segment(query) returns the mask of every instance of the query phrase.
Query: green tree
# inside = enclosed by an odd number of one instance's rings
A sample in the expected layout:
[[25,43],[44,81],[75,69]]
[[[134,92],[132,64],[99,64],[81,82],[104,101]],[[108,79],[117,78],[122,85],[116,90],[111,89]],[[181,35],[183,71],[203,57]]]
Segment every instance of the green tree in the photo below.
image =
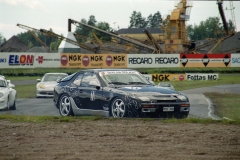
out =
[[143,28],[147,27],[148,23],[149,22],[145,20],[147,19],[143,17],[142,16],[140,12],[133,11],[133,12],[130,18],[130,24],[129,28]]
[[2,36],[1,32],[0,34],[0,47],[4,42],[5,44],[6,40],[4,36]]
[[97,21],[96,20],[94,15],[90,15],[89,19],[87,23],[87,24],[92,26],[96,26]]
[[188,31],[188,35],[189,39],[194,40],[203,40],[207,38],[217,38],[222,37],[225,33],[223,27],[219,22],[219,18],[217,17],[210,17],[204,21],[201,21],[199,25],[194,24],[194,26],[192,25],[188,25],[187,27]]
[[34,46],[32,42],[30,41],[28,41],[28,46],[29,48],[33,48]]
[[53,42],[51,42],[50,46],[50,50],[58,50],[59,45],[61,44],[61,40],[57,40]]
[[[105,22],[98,22],[96,26],[98,28],[105,31],[110,32],[114,30],[110,27],[109,23]],[[102,40],[107,40],[107,41],[111,40],[111,36],[109,36],[109,35],[102,32],[96,31],[94,32],[97,34],[98,38],[100,38]]]
[[[84,42],[86,41],[86,37],[85,39],[86,35],[88,37],[90,33],[90,28],[86,27],[82,25],[77,25],[76,30],[75,28],[75,33],[79,36],[76,36],[77,41]],[[80,20],[81,23],[86,24],[87,24],[87,20],[83,18],[83,19]],[[83,36],[80,36],[81,35]]]
[[151,20],[150,25],[151,28],[159,28],[162,22],[162,16],[159,11],[158,12],[154,14]]

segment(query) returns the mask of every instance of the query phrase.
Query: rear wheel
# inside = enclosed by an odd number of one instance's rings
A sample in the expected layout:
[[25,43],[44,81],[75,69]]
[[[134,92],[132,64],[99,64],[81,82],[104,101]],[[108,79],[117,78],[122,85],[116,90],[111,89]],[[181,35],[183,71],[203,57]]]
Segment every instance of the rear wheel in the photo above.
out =
[[116,98],[112,101],[111,108],[111,112],[113,117],[116,118],[122,118],[126,116],[127,112],[127,108],[123,100],[122,99],[117,97],[118,98]]
[[65,94],[61,96],[59,100],[59,111],[62,116],[73,116],[73,113],[71,104],[70,99],[68,95]]

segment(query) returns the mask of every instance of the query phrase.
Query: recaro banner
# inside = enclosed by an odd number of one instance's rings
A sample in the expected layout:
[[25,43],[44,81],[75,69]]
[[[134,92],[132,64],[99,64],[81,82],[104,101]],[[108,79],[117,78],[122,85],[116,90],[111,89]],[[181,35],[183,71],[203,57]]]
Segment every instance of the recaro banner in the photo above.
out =
[[127,58],[128,56],[127,62],[128,68],[153,68],[170,67],[180,67],[180,54],[128,54]]

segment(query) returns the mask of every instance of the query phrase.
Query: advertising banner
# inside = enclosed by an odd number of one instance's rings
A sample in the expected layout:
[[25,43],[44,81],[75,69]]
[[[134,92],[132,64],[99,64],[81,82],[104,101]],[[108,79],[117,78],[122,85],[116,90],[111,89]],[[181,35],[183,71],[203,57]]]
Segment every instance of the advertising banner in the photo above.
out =
[[37,68],[47,68],[45,67],[52,68],[60,68],[60,53],[35,53],[35,65],[33,65]]
[[194,73],[196,74],[192,73],[186,73],[186,80],[218,80],[219,76],[219,74],[211,73],[213,74],[208,74]]
[[150,80],[155,81],[182,81],[187,79],[185,77],[187,76],[184,74],[152,74],[152,79]]
[[181,62],[180,66],[183,67],[231,67],[231,54],[180,54]]
[[240,67],[240,54],[231,54],[231,67]]
[[127,55],[125,54],[61,54],[61,62],[60,66],[64,68],[127,68]]
[[35,54],[33,53],[19,53],[9,52],[7,53],[1,53],[0,56],[0,68],[34,68],[34,62]]
[[171,67],[179,67],[180,65],[180,55],[178,54],[128,54],[127,58],[128,56],[127,62],[128,68],[154,68]]

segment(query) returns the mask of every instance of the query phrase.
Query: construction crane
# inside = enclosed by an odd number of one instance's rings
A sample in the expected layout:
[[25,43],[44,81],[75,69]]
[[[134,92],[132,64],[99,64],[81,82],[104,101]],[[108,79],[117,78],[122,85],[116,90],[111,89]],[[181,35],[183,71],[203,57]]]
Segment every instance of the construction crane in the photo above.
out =
[[41,33],[38,31],[34,28],[33,28],[19,24],[17,24],[18,27],[28,30],[31,34],[42,46],[46,48],[47,51],[50,51],[50,48],[33,32]]
[[95,53],[98,53],[99,51],[99,49],[95,47],[96,48],[92,48],[82,43],[78,42],[75,41],[65,37],[57,34],[53,32],[43,29],[41,29],[39,30],[25,25],[19,24],[17,24],[18,27],[29,30],[30,31],[35,33],[39,33],[52,37],[57,38],[61,40],[64,40],[70,43],[83,48],[87,50],[91,51]]
[[88,28],[94,29],[95,30],[106,34],[111,36],[112,37],[116,38],[121,40],[132,44],[138,48],[140,52],[145,50],[145,52],[149,53],[149,52],[153,53],[157,53],[157,51],[154,47],[150,46],[148,46],[142,43],[126,37],[111,33],[100,29],[83,23],[76,21],[77,20],[68,19],[68,31],[71,31],[71,24],[76,24],[84,26]]
[[164,53],[164,52],[157,42],[156,41],[152,35],[149,30],[145,29],[144,31],[146,34],[148,38],[153,44],[155,48],[158,53]]
[[190,13],[192,5],[185,0],[181,0],[175,7],[176,7],[171,13],[171,15],[167,15],[165,21],[163,22],[165,22],[163,26],[165,31],[165,40],[164,38],[165,44],[165,52],[168,53],[182,53],[188,50],[189,47],[191,47],[191,43],[188,39],[186,25],[186,20],[187,22],[190,18]]

